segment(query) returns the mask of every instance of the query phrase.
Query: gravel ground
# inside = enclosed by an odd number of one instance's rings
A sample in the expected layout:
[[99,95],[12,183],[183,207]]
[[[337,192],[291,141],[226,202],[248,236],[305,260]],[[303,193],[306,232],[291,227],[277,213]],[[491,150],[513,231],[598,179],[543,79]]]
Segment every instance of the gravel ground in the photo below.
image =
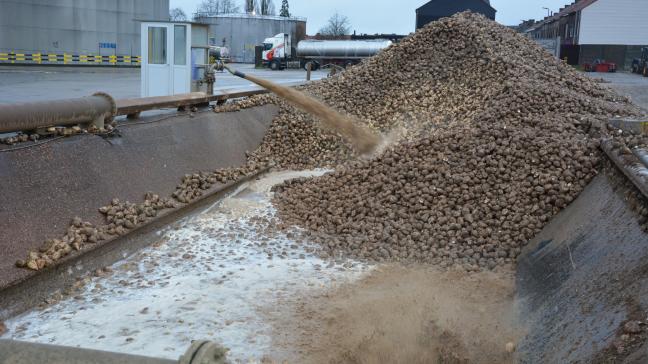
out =
[[646,78],[636,74],[624,72],[619,72],[615,73],[586,73],[588,76],[605,80],[607,85],[621,94],[631,98],[632,102],[646,110],[648,110],[648,78]]

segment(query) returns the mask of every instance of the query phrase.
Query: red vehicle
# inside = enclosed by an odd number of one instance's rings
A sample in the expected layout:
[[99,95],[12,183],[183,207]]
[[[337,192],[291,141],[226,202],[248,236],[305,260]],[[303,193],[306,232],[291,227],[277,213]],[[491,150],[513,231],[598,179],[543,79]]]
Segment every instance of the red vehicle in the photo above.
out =
[[616,72],[617,68],[616,64],[611,62],[607,62],[604,60],[598,59],[592,64],[588,63],[583,65],[585,72],[590,72],[611,73]]

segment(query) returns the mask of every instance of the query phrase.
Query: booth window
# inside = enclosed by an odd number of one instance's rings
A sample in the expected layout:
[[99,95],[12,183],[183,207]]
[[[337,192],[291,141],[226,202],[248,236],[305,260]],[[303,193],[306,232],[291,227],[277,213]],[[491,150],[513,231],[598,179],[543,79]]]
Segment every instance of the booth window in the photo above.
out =
[[148,64],[167,64],[167,27],[149,27],[148,32],[149,41],[148,56]]
[[174,65],[187,65],[187,27],[183,25],[174,25]]

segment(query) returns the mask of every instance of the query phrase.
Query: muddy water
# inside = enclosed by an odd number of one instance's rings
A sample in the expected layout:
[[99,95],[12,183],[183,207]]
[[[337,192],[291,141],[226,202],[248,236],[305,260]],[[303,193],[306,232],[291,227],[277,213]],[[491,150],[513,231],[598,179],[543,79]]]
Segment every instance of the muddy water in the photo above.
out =
[[[468,273],[460,271],[441,271],[429,266],[414,265],[382,264],[357,281],[320,293],[290,298],[281,303],[284,312],[268,313],[278,334],[274,335],[275,348],[290,347],[300,353],[299,363],[410,364],[477,363],[516,363],[515,347],[526,331],[517,323],[514,297],[514,275],[512,270],[502,269],[496,272]],[[271,358],[285,359],[279,352]]]
[[270,187],[284,179],[326,173],[317,171],[313,172],[272,174],[242,187],[231,196],[198,215],[180,222],[178,226],[160,234],[159,243],[122,262],[115,264],[111,276],[91,279],[82,294],[55,304],[42,311],[35,310],[7,322],[9,330],[5,338],[176,359],[187,349],[193,339],[207,339],[221,343],[230,349],[230,358],[242,362],[258,360],[267,352],[276,352],[278,348],[271,349],[273,330],[267,315],[280,313],[279,303],[291,297],[322,293],[331,288],[355,281],[366,275],[372,268],[352,261],[325,261],[317,257],[306,242],[298,243],[285,234],[269,234],[258,231],[263,222],[274,217],[275,211],[270,203]]
[[361,154],[370,154],[378,148],[382,141],[380,136],[376,134],[366,127],[351,118],[336,111],[319,101],[303,93],[292,88],[281,86],[266,80],[252,76],[246,74],[245,78],[271,91],[290,102],[297,107],[310,114],[320,119],[324,126],[333,131],[337,132],[349,142]]

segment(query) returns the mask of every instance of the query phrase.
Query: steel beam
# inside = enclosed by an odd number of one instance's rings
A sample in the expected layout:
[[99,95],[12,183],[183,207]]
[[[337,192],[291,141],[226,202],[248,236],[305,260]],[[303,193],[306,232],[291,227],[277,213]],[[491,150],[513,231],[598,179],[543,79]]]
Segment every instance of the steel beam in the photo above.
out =
[[167,108],[175,108],[206,104],[212,102],[222,103],[230,99],[240,98],[269,93],[265,89],[254,87],[245,89],[217,91],[212,95],[208,95],[200,92],[170,96],[153,97],[126,99],[117,100],[117,115],[135,115],[145,111]]

